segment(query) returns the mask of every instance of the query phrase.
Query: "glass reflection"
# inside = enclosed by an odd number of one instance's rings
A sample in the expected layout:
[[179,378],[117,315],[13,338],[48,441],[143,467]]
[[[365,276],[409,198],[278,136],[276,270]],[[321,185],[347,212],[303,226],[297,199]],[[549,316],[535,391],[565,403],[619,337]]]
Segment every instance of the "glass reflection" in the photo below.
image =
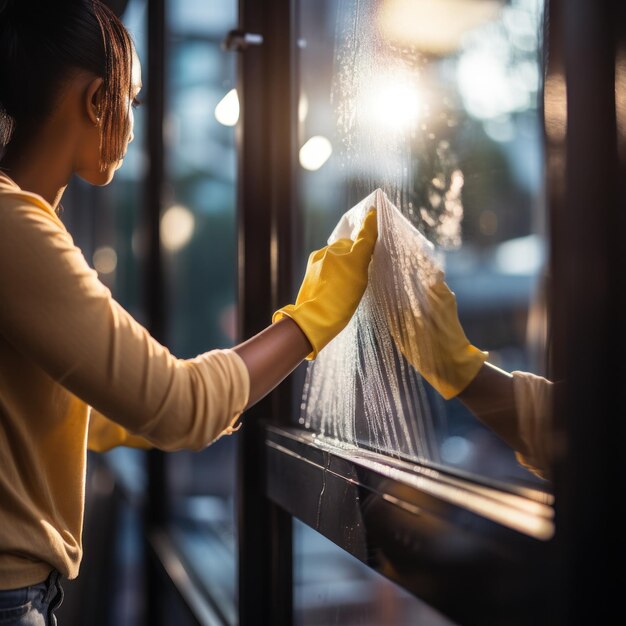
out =
[[[520,370],[544,376],[547,368],[545,292],[547,251],[543,183],[543,144],[539,100],[542,90],[542,1],[454,0],[324,1],[317,3],[300,2],[298,43],[300,75],[299,112],[300,199],[304,226],[303,251],[322,247],[343,213],[379,187],[411,223],[434,245],[449,287],[455,293],[461,325],[473,345],[489,352],[489,362],[507,371]],[[520,440],[484,427],[458,399],[443,401],[434,389],[427,390],[433,421],[425,437],[436,444],[418,459],[509,482],[543,483],[503,441],[516,446]],[[399,445],[383,452],[406,457],[411,452]],[[372,445],[365,436],[355,443]],[[303,270],[305,258],[297,258]]]

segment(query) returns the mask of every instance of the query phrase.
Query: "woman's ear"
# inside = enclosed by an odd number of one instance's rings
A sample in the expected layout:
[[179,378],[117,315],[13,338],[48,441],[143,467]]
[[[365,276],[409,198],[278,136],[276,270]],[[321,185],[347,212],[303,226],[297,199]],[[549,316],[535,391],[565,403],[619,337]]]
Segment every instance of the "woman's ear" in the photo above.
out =
[[104,82],[102,78],[98,77],[89,82],[85,93],[85,103],[87,115],[90,121],[96,126],[100,124],[102,109]]

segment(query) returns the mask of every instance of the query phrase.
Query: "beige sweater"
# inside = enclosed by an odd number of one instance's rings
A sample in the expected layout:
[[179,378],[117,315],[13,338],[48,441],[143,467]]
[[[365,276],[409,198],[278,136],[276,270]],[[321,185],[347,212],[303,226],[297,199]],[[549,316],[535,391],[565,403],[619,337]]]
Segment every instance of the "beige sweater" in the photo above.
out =
[[50,205],[42,197],[24,192],[6,176],[0,175],[0,589],[16,588],[43,581],[53,567],[70,579],[77,576],[82,553],[81,540],[84,503],[86,447],[102,451],[116,445],[154,446],[167,450],[202,449],[231,428],[248,402],[249,382],[247,367],[232,350],[213,350],[188,361],[175,358],[119,305],[88,264]]

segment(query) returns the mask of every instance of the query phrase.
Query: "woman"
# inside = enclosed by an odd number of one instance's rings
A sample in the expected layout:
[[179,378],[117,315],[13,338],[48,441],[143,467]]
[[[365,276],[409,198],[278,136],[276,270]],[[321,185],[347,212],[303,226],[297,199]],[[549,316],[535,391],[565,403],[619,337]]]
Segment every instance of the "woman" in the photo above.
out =
[[355,241],[344,239],[311,255],[297,301],[275,312],[272,326],[232,350],[214,350],[189,360],[176,359],[147,333],[111,296],[88,265],[56,213],[69,178],[75,174],[94,185],[107,185],[121,165],[133,133],[133,111],[141,84],[140,65],[126,28],[100,0],[29,1],[0,0],[0,141],[5,150],[0,163],[0,487],[0,623],[5,624],[56,624],[53,611],[62,598],[58,576],[76,577],[80,563],[86,449],[105,450],[115,445],[156,446],[165,450],[202,449],[224,433],[231,433],[240,414],[271,390],[306,357],[311,358],[348,323],[365,289],[369,262],[377,235],[375,212],[371,212]]

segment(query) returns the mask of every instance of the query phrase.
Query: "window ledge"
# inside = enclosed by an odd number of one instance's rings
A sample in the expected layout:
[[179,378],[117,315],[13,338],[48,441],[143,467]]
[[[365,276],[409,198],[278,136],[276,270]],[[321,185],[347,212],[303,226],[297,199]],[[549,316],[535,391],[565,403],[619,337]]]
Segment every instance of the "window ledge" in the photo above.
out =
[[[266,490],[270,499],[353,555],[462,624],[505,624],[542,623],[538,617],[546,590],[532,589],[542,578],[534,570],[542,567],[554,533],[552,496],[538,489],[508,486],[502,488],[487,481],[481,482],[428,466],[410,463],[353,447],[335,446],[319,441],[314,434],[300,429],[266,426],[267,475]],[[499,594],[488,593],[495,585]],[[527,598],[533,598],[534,606],[529,606]]]

